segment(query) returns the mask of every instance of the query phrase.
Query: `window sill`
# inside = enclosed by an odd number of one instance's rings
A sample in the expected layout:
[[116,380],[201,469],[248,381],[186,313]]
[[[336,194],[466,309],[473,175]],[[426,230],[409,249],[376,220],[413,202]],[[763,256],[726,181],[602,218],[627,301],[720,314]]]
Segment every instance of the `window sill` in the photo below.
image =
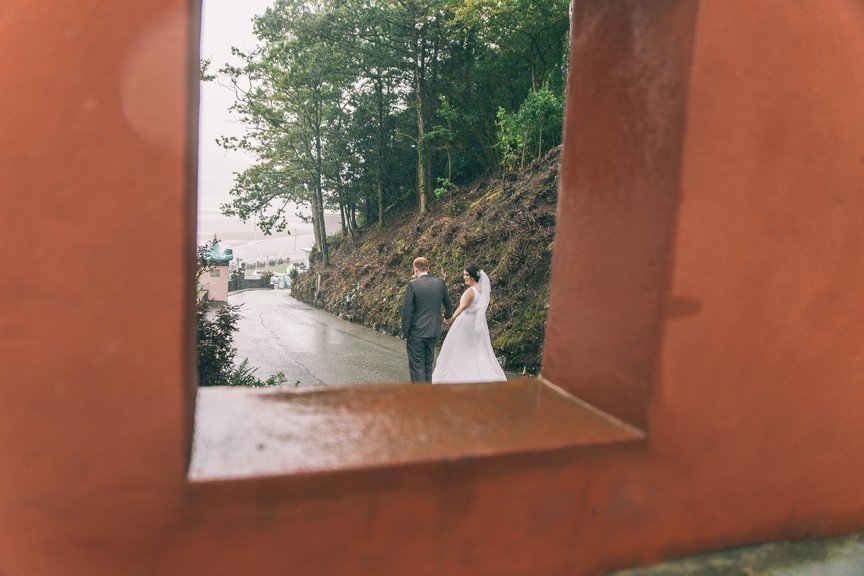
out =
[[237,479],[264,476],[315,474],[386,467],[507,454],[539,452],[572,447],[605,445],[643,440],[644,433],[605,414],[542,379],[525,379],[491,384],[440,385],[418,384],[393,385],[385,384],[292,391],[281,389],[227,388],[201,388],[198,393],[195,439],[189,477],[194,481]]

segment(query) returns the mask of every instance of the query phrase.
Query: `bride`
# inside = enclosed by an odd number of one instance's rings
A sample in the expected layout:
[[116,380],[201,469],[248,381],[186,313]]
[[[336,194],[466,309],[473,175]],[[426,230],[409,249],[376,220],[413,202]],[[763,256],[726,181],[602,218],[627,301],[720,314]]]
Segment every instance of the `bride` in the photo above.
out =
[[505,381],[506,377],[497,360],[492,349],[486,317],[486,311],[490,302],[491,286],[488,276],[475,265],[469,265],[463,272],[463,279],[468,287],[462,295],[459,306],[450,319],[444,322],[452,325],[444,340],[432,377],[432,383],[477,382],[490,382]]

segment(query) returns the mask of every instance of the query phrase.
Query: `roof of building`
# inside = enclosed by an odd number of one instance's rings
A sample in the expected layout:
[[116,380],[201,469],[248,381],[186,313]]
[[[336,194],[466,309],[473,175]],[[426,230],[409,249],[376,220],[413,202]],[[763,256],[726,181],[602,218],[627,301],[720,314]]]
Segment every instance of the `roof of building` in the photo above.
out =
[[210,250],[204,257],[205,261],[212,264],[228,264],[233,258],[233,250],[229,248],[223,250],[220,248],[218,240],[214,237]]

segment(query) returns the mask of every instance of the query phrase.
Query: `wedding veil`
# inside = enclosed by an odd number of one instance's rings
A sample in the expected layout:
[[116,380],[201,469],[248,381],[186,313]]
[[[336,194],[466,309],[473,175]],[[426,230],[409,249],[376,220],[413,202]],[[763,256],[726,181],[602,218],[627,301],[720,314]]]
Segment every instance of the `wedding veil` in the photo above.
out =
[[479,315],[484,315],[489,305],[491,296],[491,283],[489,277],[482,269],[480,272],[480,278],[478,282],[479,298],[476,307]]

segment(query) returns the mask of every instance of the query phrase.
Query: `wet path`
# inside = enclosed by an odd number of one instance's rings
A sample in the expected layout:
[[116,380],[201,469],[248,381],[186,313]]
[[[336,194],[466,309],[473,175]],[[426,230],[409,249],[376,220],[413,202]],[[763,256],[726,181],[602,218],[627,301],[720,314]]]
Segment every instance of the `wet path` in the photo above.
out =
[[403,382],[409,379],[404,341],[343,320],[328,313],[308,306],[293,298],[285,290],[251,290],[229,295],[229,303],[241,305],[241,318],[235,338],[238,362],[245,358],[249,358],[249,366],[258,368],[256,375],[263,379],[282,370],[290,387],[299,387],[380,382]]

